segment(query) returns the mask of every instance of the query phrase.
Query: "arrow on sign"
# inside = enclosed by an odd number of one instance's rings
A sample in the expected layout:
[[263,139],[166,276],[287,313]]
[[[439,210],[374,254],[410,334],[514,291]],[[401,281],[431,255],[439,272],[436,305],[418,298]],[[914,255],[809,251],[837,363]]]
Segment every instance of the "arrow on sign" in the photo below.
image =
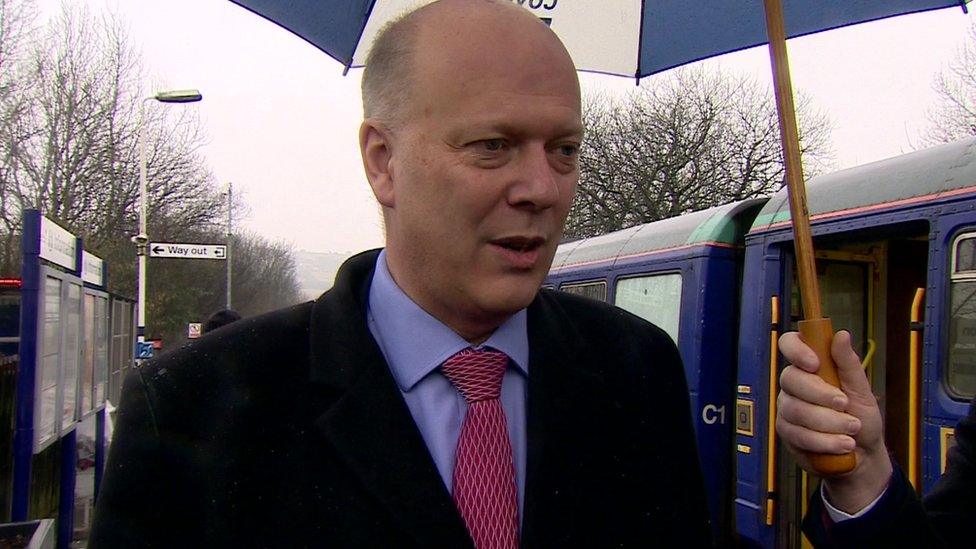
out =
[[224,256],[224,249],[222,248],[217,248],[214,252],[214,257],[219,258],[223,258]]
[[156,245],[152,248],[152,252],[157,255],[160,254],[166,250],[161,246]]

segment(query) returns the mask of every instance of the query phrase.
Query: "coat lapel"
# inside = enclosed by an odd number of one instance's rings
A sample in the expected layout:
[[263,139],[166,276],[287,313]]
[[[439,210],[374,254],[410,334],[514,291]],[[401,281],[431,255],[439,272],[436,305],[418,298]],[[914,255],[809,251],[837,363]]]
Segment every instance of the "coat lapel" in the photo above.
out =
[[367,490],[384,505],[402,528],[423,547],[471,547],[470,538],[393,378],[378,346],[367,328],[365,314],[368,291],[377,254],[374,250],[350,259],[339,273],[335,287],[314,305],[311,322],[311,381],[328,386],[329,392],[340,396],[315,422],[316,426],[360,479]]
[[575,484],[581,480],[576,474],[586,474],[585,470],[576,468],[593,449],[593,439],[578,434],[593,432],[592,424],[600,414],[591,407],[593,402],[604,402],[593,397],[605,391],[605,380],[580,366],[587,361],[586,351],[579,342],[584,340],[555,302],[539,296],[529,308],[528,323],[530,348],[527,426],[528,452],[522,542],[523,548],[571,544],[573,525],[565,523],[570,517],[587,516],[585,506],[602,505],[599,501],[580,496]]

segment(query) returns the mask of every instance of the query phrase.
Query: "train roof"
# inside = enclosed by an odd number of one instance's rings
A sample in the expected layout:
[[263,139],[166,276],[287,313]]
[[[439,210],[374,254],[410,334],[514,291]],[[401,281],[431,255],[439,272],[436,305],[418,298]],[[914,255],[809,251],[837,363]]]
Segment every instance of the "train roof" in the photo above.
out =
[[607,234],[566,243],[560,245],[553,260],[552,271],[557,271],[564,268],[619,259],[690,246],[703,245],[735,246],[741,244],[754,212],[766,199],[749,199],[625,229]]
[[[808,206],[811,219],[828,218],[843,212],[868,211],[950,196],[976,185],[976,137],[962,140],[811,178],[806,185]],[[750,232],[760,232],[778,227],[791,220],[787,192],[785,188],[773,195],[756,218]]]

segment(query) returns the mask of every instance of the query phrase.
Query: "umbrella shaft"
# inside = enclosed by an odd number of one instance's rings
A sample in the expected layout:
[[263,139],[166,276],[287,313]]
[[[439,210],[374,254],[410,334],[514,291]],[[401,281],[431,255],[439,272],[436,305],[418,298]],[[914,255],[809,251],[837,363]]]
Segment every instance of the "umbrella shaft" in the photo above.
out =
[[792,223],[794,231],[794,241],[798,278],[804,318],[809,319],[822,318],[822,313],[810,227],[792,88],[786,44],[786,37],[780,0],[765,0],[767,29],[773,73],[774,89],[778,113]]

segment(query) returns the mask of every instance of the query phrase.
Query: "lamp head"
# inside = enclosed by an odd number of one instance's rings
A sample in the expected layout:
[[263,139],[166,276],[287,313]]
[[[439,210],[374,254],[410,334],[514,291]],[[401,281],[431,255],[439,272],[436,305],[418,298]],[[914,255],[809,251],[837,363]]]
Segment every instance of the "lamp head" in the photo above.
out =
[[152,97],[158,101],[165,103],[187,103],[196,102],[202,100],[202,94],[197,89],[189,89],[187,90],[173,90],[160,92]]

